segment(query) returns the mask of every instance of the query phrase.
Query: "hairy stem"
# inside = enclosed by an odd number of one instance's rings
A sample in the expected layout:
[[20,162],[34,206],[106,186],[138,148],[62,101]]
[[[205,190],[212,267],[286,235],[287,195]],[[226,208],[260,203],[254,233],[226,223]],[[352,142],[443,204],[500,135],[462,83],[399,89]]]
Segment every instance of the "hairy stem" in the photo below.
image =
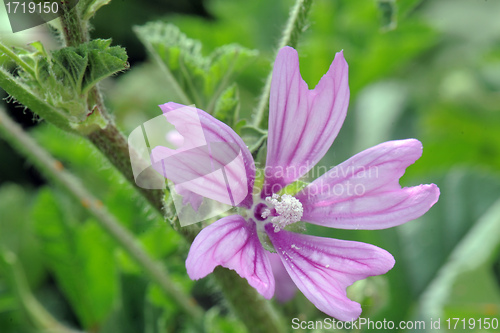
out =
[[[89,91],[88,98],[88,105],[93,108],[92,112],[98,113],[108,122],[104,128],[98,128],[91,132],[80,132],[80,134],[86,136],[102,153],[123,175],[129,182],[135,186],[138,190],[160,214],[162,213],[163,203],[163,193],[159,190],[151,190],[138,187],[135,182],[130,161],[130,156],[128,143],[125,137],[116,126],[107,111],[98,84]],[[61,20],[65,42],[67,46],[76,46],[82,43],[89,41],[89,36],[85,22],[81,20],[80,15],[76,6],[72,6],[66,2],[62,7],[63,13]]]
[[[215,270],[215,277],[218,283],[229,303],[232,309],[247,327],[250,332],[262,332],[266,331],[279,332],[284,332],[278,315],[276,311],[269,302],[262,297],[255,289],[248,285],[247,281],[241,278],[233,271],[220,267]],[[128,145],[126,140],[114,125],[110,124],[104,129],[93,133],[88,137],[118,169],[135,185],[130,164]],[[187,242],[192,243],[200,229],[195,225],[180,227],[177,219],[174,214],[167,214],[166,218],[174,228],[185,238]],[[157,210],[162,211],[163,206],[163,195],[161,190],[149,190],[138,188],[141,192]]]
[[64,37],[65,46],[77,46],[84,43],[88,42],[90,38],[87,27],[83,25],[84,21],[80,19],[80,14],[76,6],[77,0],[69,0],[61,2],[60,7],[62,14],[60,18],[62,27],[63,28],[62,32]]
[[248,284],[246,280],[239,277],[236,272],[225,269],[221,267],[216,267],[214,273],[217,280],[222,289],[224,296],[228,300],[231,307],[235,313],[245,324],[248,330],[253,333],[268,332],[280,333],[285,331],[283,323],[280,319],[280,317],[270,302],[265,299],[252,288]]
[[[293,8],[292,9],[278,46],[278,50],[285,46],[289,46],[296,47],[297,45],[300,34],[305,30],[307,22],[307,17],[313,0],[297,0]],[[258,127],[267,128],[267,116],[269,111],[268,108],[272,76],[272,70],[266,80],[266,82],[260,97],[258,105],[254,115],[253,124]]]
[[[70,0],[61,2],[61,6],[62,14],[60,18],[65,46],[70,47],[75,47],[90,41],[90,36],[88,30],[88,24],[87,20],[82,19],[79,10],[76,4],[79,0]],[[91,88],[88,94],[87,103],[89,110],[89,115],[93,113],[99,114],[106,123],[113,121],[106,110],[101,93],[99,88],[99,84],[97,84]],[[82,134],[86,135],[88,133],[88,129],[86,129]]]
[[[250,286],[234,272],[223,268],[218,268],[216,276],[221,288],[228,299],[233,309],[251,332],[258,332],[255,327],[265,328],[259,332],[266,331],[280,332],[284,331],[280,324],[278,315],[270,303],[261,297],[255,289]],[[88,105],[95,105],[108,121],[107,126],[85,135],[132,184],[136,184],[132,172],[128,145],[127,141],[123,135],[117,128],[107,113],[98,87],[96,86],[94,91],[91,95],[95,99]],[[75,9],[68,12],[68,16],[61,19],[67,46],[77,45],[82,42],[88,41],[88,34]],[[163,193],[159,190],[149,190],[138,187],[138,189],[158,212],[164,213],[163,201]],[[175,216],[165,216],[176,230],[191,244],[200,228],[194,225],[180,228]],[[189,100],[164,64],[160,61],[157,61],[169,75],[171,86],[179,96],[183,104],[188,104]],[[287,33],[289,37],[283,39],[283,43],[288,43],[293,38],[297,38],[298,34],[294,31],[303,26],[297,28],[293,23],[290,29],[294,30]],[[309,3],[313,0],[297,1],[301,3],[297,17],[303,10],[303,2]],[[80,32],[74,31],[79,28]]]
[[66,131],[71,132],[73,131],[63,111],[56,108],[45,100],[33,92],[27,85],[20,82],[11,74],[0,66],[0,87],[4,90],[11,96],[15,96],[16,100],[37,113],[37,114],[58,127]]
[[77,200],[86,203],[85,207],[96,218],[100,225],[149,275],[162,289],[166,294],[173,298],[183,311],[194,318],[201,319],[203,315],[203,310],[195,304],[192,299],[180,291],[176,284],[172,281],[167,273],[155,262],[149,256],[139,244],[135,241],[134,236],[129,233],[105,208],[87,189],[83,187],[82,183],[67,171],[61,168],[61,163],[51,156],[29,136],[0,108],[0,132],[11,145],[16,148],[28,158],[46,177],[59,185]]
[[12,60],[33,78],[37,78],[35,72],[31,66],[30,66],[21,58],[9,47],[0,42],[0,51],[1,51]]
[[163,204],[162,199],[163,191],[159,190],[151,190],[138,187],[135,182],[130,160],[130,155],[128,143],[125,137],[113,123],[109,123],[105,128],[97,130],[87,135],[87,137],[102,153],[123,175],[130,183],[135,185],[138,190],[158,212],[162,213]]

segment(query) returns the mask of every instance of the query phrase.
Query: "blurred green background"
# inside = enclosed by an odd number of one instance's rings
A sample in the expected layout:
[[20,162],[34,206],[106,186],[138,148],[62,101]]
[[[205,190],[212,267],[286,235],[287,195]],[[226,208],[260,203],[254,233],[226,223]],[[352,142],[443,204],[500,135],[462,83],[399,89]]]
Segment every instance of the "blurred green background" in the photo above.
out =
[[[430,321],[441,317],[441,330],[446,332],[446,318],[466,318],[465,330],[461,322],[453,332],[483,332],[500,331],[469,326],[469,319],[500,318],[500,0],[412,0],[386,1],[364,0],[316,0],[312,7],[307,31],[302,35],[298,49],[302,76],[312,89],[326,71],[336,52],[342,49],[349,66],[351,97],[347,118],[340,134],[321,164],[330,167],[362,150],[387,140],[417,137],[424,145],[423,157],[409,168],[400,183],[404,186],[435,182],[441,189],[440,201],[422,218],[392,229],[376,231],[350,231],[313,227],[307,228],[310,234],[362,241],[380,246],[395,255],[396,265],[388,274],[359,281],[348,290],[350,296],[363,305],[363,317],[373,320],[424,320],[426,328],[405,331],[423,332],[440,330],[430,328]],[[56,187],[46,183],[33,168],[4,141],[0,141],[0,251],[17,255],[17,270],[4,262],[0,265],[0,333],[41,332],[23,309],[22,300],[31,294],[56,318],[71,327],[89,332],[197,332],[189,318],[182,314],[174,302],[160,292],[134,263],[98,226],[79,203],[74,202]],[[155,20],[162,20],[177,25],[188,37],[202,41],[204,56],[224,44],[235,43],[259,51],[236,79],[240,100],[240,118],[249,119],[270,68],[278,41],[293,1],[287,0],[124,1],[114,0],[98,12],[93,21],[92,38],[113,38],[113,44],[125,46],[130,57],[131,69],[102,84],[107,104],[125,134],[161,113],[157,105],[176,99],[158,65],[148,54],[131,27]],[[11,114],[45,147],[84,182],[140,241],[153,256],[164,264],[185,292],[191,293],[208,312],[204,324],[206,332],[245,332],[245,328],[233,315],[210,277],[197,282],[190,281],[183,266],[188,246],[142,199],[88,142],[64,133],[45,123],[34,123],[30,111],[6,102]],[[44,25],[15,35],[10,32],[3,7],[0,38],[20,46],[39,38],[50,48],[58,45]],[[294,300],[283,305],[276,303],[291,328],[291,319],[321,320],[326,317],[299,293]]]

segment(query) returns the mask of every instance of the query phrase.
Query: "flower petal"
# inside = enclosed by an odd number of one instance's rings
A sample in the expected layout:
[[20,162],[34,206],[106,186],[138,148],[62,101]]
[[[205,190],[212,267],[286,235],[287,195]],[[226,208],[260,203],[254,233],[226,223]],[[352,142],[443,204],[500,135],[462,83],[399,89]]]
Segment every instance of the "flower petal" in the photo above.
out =
[[317,308],[327,314],[340,320],[347,321],[355,320],[361,313],[361,305],[346,297],[346,288],[356,281],[371,276],[384,274],[392,268],[395,262],[391,254],[384,250],[370,244],[305,235],[282,230],[276,233],[272,224],[267,224],[266,232],[277,251],[288,273],[299,289]]
[[417,218],[424,214],[437,202],[439,195],[439,188],[434,184],[403,188],[399,184],[399,179],[404,173],[407,167],[415,162],[422,155],[422,145],[418,140],[410,139],[386,142],[361,152],[324,174],[297,194],[296,198],[302,203],[304,210],[302,220],[311,223],[329,227],[347,229],[382,229],[396,226]]
[[349,99],[348,74],[348,66],[343,56],[343,52],[337,53],[328,71],[322,78],[314,90],[308,90],[308,86],[301,77],[297,52],[292,47],[284,47],[279,52],[274,65],[270,96],[268,144],[266,168],[266,180],[264,186],[264,195],[268,196],[307,173],[324,155],[330,147],[337,135],[342,125],[346,115]]
[[275,280],[275,292],[274,296],[279,303],[284,303],[290,300],[295,296],[297,289],[296,285],[290,277],[285,268],[278,254],[268,252],[267,254],[269,258]]
[[[201,205],[203,200],[203,196],[201,196],[184,188],[181,184],[175,186],[175,190],[179,195],[183,197],[182,202],[183,206],[190,204],[194,211],[198,212],[199,208]],[[166,133],[165,139],[174,147],[178,148],[182,147],[184,143],[184,139],[182,135],[176,130],[172,130]],[[182,149],[186,151],[186,148]]]
[[172,145],[177,148],[182,147],[184,143],[184,138],[179,132],[175,130],[170,130],[166,135],[166,140]]
[[250,207],[252,200],[252,192],[255,175],[255,166],[251,154],[241,138],[228,126],[201,110],[174,103],[167,103],[160,106],[169,122],[174,125],[179,133],[184,138],[182,147],[175,150],[160,146],[155,147],[152,151],[151,156],[154,168],[177,185],[182,184],[182,188],[200,195],[226,204]]
[[175,190],[179,195],[183,197],[182,200],[182,205],[185,206],[189,204],[192,208],[194,211],[198,212],[199,209],[203,201],[203,196],[201,196],[197,194],[186,189],[181,184],[176,186],[175,185]]
[[243,278],[247,279],[248,283],[267,299],[269,299],[273,296],[275,289],[275,283],[269,259],[259,240],[256,229],[256,225],[253,221],[247,222],[242,216],[236,215],[232,215],[221,219],[206,227],[198,234],[191,246],[186,262],[187,272],[191,279],[200,279],[213,272],[214,268],[219,265],[234,270]]

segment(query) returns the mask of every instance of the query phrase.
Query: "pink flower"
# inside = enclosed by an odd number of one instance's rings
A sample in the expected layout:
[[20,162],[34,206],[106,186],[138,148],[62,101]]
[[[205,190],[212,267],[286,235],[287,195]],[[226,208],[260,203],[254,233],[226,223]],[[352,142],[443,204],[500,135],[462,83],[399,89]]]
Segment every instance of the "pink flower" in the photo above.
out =
[[[201,196],[224,202],[230,201],[220,193],[230,192],[231,202],[238,207],[238,214],[224,217],[203,229],[193,242],[186,263],[188,275],[194,280],[208,276],[218,265],[233,269],[268,300],[276,294],[281,301],[294,296],[289,284],[276,286],[275,276],[284,281],[290,278],[304,295],[321,311],[340,320],[354,320],[361,314],[361,305],[346,297],[346,288],[354,282],[369,276],[384,274],[392,268],[395,262],[391,254],[371,244],[312,236],[296,232],[299,221],[335,228],[352,229],[383,229],[399,225],[419,217],[429,210],[438,199],[440,189],[434,184],[403,188],[398,183],[406,168],[421,156],[422,144],[414,139],[385,142],[360,153],[332,169],[296,193],[282,190],[303,176],[324,156],[336,137],[345,119],[349,100],[348,67],[342,52],[338,53],[328,71],[312,91],[300,76],[297,51],[287,46],[280,50],[275,63],[271,88],[267,153],[265,176],[261,191],[252,195],[256,174],[254,160],[241,138],[229,127],[201,110],[194,112],[203,131],[195,136],[204,136],[204,141],[210,143],[224,143],[229,145],[222,156],[204,155],[194,151],[191,157],[169,161],[170,171],[163,173],[176,184],[198,177],[203,178],[208,172],[199,164],[211,165],[212,170],[218,170],[236,155],[241,159],[225,168],[226,179],[205,179],[198,185],[186,185],[184,189],[194,196]],[[192,116],[171,116],[182,106],[171,102],[161,106],[166,116],[188,143],[195,130]],[[157,161],[173,155],[163,147],[156,147],[152,154]],[[283,268],[275,263],[278,256],[288,275],[283,277]]]

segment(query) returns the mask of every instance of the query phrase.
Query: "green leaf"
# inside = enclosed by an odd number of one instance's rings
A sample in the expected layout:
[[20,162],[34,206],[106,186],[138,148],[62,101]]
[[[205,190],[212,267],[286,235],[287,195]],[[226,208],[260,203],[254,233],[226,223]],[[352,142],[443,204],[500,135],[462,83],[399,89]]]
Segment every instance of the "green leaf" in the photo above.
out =
[[[32,197],[28,192],[18,185],[6,183],[0,187],[0,258],[8,252],[11,257],[14,253],[18,260],[15,260],[16,269],[11,265],[0,265],[0,326],[2,332],[28,332],[32,327],[33,323],[29,321],[25,311],[19,311],[26,302],[26,294],[31,289],[36,288],[45,277],[45,273],[40,254],[40,245],[35,235],[29,213],[32,202]],[[21,281],[17,272],[24,272]],[[32,309],[36,305],[30,304]]]
[[404,18],[410,14],[419,4],[423,2],[423,0],[397,0],[397,3],[398,15],[400,18]]
[[88,105],[88,93],[90,89],[103,79],[128,68],[127,57],[125,50],[118,46],[110,47],[111,40],[103,40],[97,39],[75,47],[68,47],[53,51],[49,57],[40,42],[33,43],[28,49],[16,48],[12,50],[4,45],[0,45],[12,61],[20,66],[15,77],[0,66],[0,86],[4,89],[14,98],[44,118],[61,128],[70,131],[78,125],[84,123],[89,126],[93,125],[102,126],[103,120],[98,117],[88,117],[93,111],[95,105]]
[[[81,98],[74,88],[74,84],[68,84],[67,80],[61,80],[61,77],[56,75],[53,70],[50,59],[41,43],[36,42],[26,48],[16,47],[12,49],[0,44],[0,47],[19,68],[15,75],[10,74],[6,71],[6,75],[9,75],[12,82],[7,81],[6,83],[0,82],[0,86],[4,88],[11,96],[44,118],[62,128],[67,130],[70,126],[69,122],[78,122],[86,117],[86,101]],[[16,89],[12,84],[16,84],[25,90]],[[37,102],[36,99],[41,99],[46,106]],[[32,98],[26,98],[27,95]]]
[[221,309],[217,307],[212,307],[207,313],[205,317],[205,332],[210,333],[224,333],[239,332],[243,333],[248,332],[247,328],[243,324],[235,318],[230,316],[225,316],[221,315]]
[[235,44],[227,45],[217,48],[208,58],[202,55],[200,42],[189,38],[173,25],[160,22],[153,22],[133,29],[139,38],[165,71],[166,78],[182,104],[194,104],[198,107],[210,113],[214,111],[217,100],[231,82],[232,77],[239,72],[252,60],[257,56],[257,52],[247,49]]
[[[180,314],[178,305],[169,297],[156,285],[150,284],[147,290],[146,302],[145,306],[146,314],[147,316],[149,311],[154,311],[154,313],[149,313],[150,317],[152,314],[156,318],[155,322],[145,322],[145,330],[149,330],[149,332],[178,332],[180,327],[188,327],[192,329],[188,329],[184,328],[183,332],[197,332],[204,331],[200,329],[200,323],[197,321],[190,320],[187,325],[179,320]],[[179,276],[176,282],[180,285],[184,283],[183,288],[189,289],[194,283],[185,278],[185,272]],[[163,326],[166,329],[160,330],[159,328]]]
[[[99,39],[90,41],[86,49],[88,54],[89,64],[85,74],[83,86],[83,92],[87,91],[98,82],[105,78],[124,70],[128,69],[129,65],[127,61],[127,55],[124,48],[117,46],[111,46],[111,40],[104,40]],[[85,47],[81,50],[85,53]]]
[[29,217],[29,212],[32,202],[32,196],[19,185],[7,184],[0,187],[0,246],[13,252],[18,256],[27,275],[29,284],[34,285],[40,281],[44,272],[40,259],[40,245],[33,230],[33,224]]
[[148,280],[141,275],[131,274],[122,274],[120,276],[120,293],[121,297],[119,297],[113,312],[111,313],[103,324],[99,332],[106,333],[113,333],[117,332],[124,333],[129,333],[144,332],[144,310],[145,306],[146,292],[148,285]]
[[87,21],[94,16],[97,11],[103,6],[108,4],[112,1],[110,0],[79,0],[77,7],[80,12],[81,18],[82,19]]
[[82,44],[77,47],[68,47],[52,52],[52,69],[54,73],[63,83],[72,82],[75,90],[80,94],[86,94],[97,82],[118,72],[128,69],[127,57],[125,49],[117,46],[111,47],[111,40],[96,39],[84,44]]
[[10,96],[12,98],[24,105],[43,118],[64,130],[71,131],[71,127],[68,120],[65,116],[65,111],[47,102],[46,98],[40,97],[38,93],[34,91],[20,80],[9,73],[4,69],[0,67],[0,87],[6,91]]
[[359,96],[356,105],[356,120],[355,151],[358,152],[383,142],[391,139],[391,134],[394,127],[404,110],[405,103],[408,97],[408,90],[406,86],[403,82],[395,81],[386,81],[382,82],[378,82],[369,86],[362,91]]
[[[488,310],[488,305],[500,304],[500,292],[492,268],[493,263],[498,257],[500,253],[500,205],[500,198],[484,213],[457,246],[423,294],[420,310],[423,317],[445,318],[445,310],[450,311],[448,315],[456,314],[460,309],[466,313],[468,318],[475,317],[484,318],[495,314]],[[478,304],[484,304],[484,307],[477,307]]]
[[[63,332],[69,331],[51,315],[33,295],[27,283],[26,275],[15,253],[0,247],[0,272],[5,276],[10,289],[14,291],[16,295],[18,306],[16,310],[21,308],[23,313],[27,315],[21,324],[17,326],[15,332],[19,332],[20,326],[24,326],[28,318],[31,327],[31,332],[35,326],[40,331]],[[2,324],[2,333],[6,327]],[[10,323],[14,319],[11,317]]]
[[397,24],[396,16],[397,10],[396,0],[378,0],[377,5],[380,15],[381,24],[381,28],[385,30],[390,30],[395,28]]
[[[391,271],[389,285],[391,289],[390,294],[405,299],[398,307],[409,312],[410,308],[416,304],[422,305],[423,301],[432,303],[439,302],[440,294],[428,291],[439,277],[446,270],[452,257],[456,258],[456,254],[463,245],[476,231],[476,227],[483,218],[484,212],[494,204],[500,190],[500,180],[493,175],[479,175],[469,170],[455,168],[442,179],[435,179],[441,190],[440,199],[434,207],[417,221],[407,223],[397,228],[399,239],[398,249],[388,250],[395,255],[397,263],[399,256],[404,266],[400,266],[398,270]],[[478,268],[484,255],[490,257],[498,254],[494,248],[488,245],[490,241],[486,238],[477,238],[475,242],[485,242],[483,250],[470,252],[469,256],[477,256]],[[497,289],[492,289],[489,283],[489,294],[498,293]],[[439,298],[435,300],[427,299],[430,297]],[[491,232],[498,238],[493,228]],[[475,259],[468,264],[474,265]],[[490,272],[492,263],[490,262]],[[469,306],[474,303],[469,302]]]
[[238,119],[240,106],[239,101],[239,95],[238,90],[236,84],[233,84],[224,91],[220,96],[216,104],[215,108],[214,117],[234,128]]
[[69,85],[76,91],[82,91],[82,84],[88,61],[88,56],[83,56],[75,52],[74,48],[64,48],[52,53],[52,70],[56,77],[60,79],[64,85]]
[[68,206],[68,201],[61,206],[51,190],[45,189],[40,192],[32,212],[37,232],[43,245],[43,256],[47,265],[52,272],[82,323],[87,328],[99,326],[112,309],[117,288],[117,283],[115,279],[115,266],[113,254],[113,248],[109,240],[95,223],[90,220],[83,224],[79,224],[73,214],[74,208],[70,211],[61,209]]
[[[15,298],[10,294],[12,293],[8,293],[3,290],[0,293],[0,313],[4,313],[16,310],[17,308],[17,304]],[[2,322],[1,318],[0,320],[0,324]]]
[[267,131],[261,129],[252,125],[246,125],[241,127],[239,133],[241,137],[247,146],[251,153],[255,152],[265,141],[267,138]]
[[500,166],[500,142],[497,137],[500,130],[500,114],[483,109],[480,104],[453,103],[439,104],[433,102],[432,107],[423,118],[425,139],[428,143],[426,147],[427,151],[419,162],[428,171],[438,168],[448,168],[456,164],[479,164],[491,170],[498,170]]

